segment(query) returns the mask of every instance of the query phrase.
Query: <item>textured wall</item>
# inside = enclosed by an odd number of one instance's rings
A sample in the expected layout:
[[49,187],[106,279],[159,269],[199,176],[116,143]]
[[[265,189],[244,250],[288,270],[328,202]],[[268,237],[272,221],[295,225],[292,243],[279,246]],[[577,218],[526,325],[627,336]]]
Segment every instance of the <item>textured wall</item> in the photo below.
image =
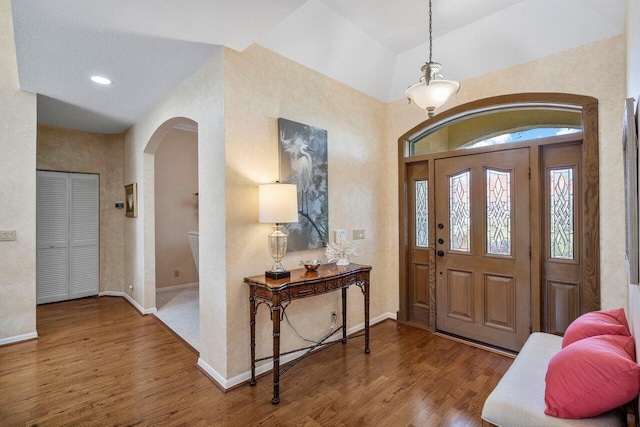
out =
[[[173,129],[165,137],[155,153],[155,222],[156,288],[198,282],[198,275],[191,251],[187,234],[190,231],[198,231],[198,199],[195,195],[198,190],[198,135],[194,132]],[[179,270],[179,278],[174,275],[174,270]]]
[[124,291],[124,257],[123,253],[124,237],[124,210],[115,209],[115,202],[124,200],[123,177],[123,135],[102,135],[63,128],[39,125],[37,137],[37,169],[64,172],[91,173],[100,175],[100,291]]
[[[384,140],[385,104],[257,45],[253,45],[241,53],[228,51],[226,79],[227,103],[226,174],[227,262],[227,323],[235,332],[228,335],[228,379],[249,370],[248,288],[243,283],[244,277],[260,274],[273,265],[267,249],[267,236],[272,230],[271,225],[258,223],[258,184],[278,180],[278,134],[277,121],[279,117],[325,129],[328,133],[329,219],[330,237],[337,228],[348,230],[349,240],[353,229],[366,229],[366,239],[354,242],[360,256],[353,262],[372,265],[371,318],[383,315],[396,308],[389,304],[389,293],[397,293],[397,279],[389,280],[388,266],[398,255],[389,253],[389,237],[388,210],[395,210],[396,202],[389,194],[388,175],[397,157],[388,155],[388,143]],[[328,332],[331,322],[330,311],[340,311],[339,292],[323,296],[297,301],[287,309],[288,318],[302,336],[318,339]],[[257,354],[269,354],[271,346],[271,324],[266,310],[262,306],[258,312]],[[348,327],[363,323],[363,304],[361,291],[355,287],[349,291]],[[283,261],[286,269],[298,268],[300,260],[312,258],[325,259],[324,249],[287,253]],[[285,322],[282,327],[282,351],[300,348],[304,344]]]
[[23,339],[36,334],[35,261],[36,127],[36,95],[19,90],[10,0],[0,0],[0,154],[0,217],[0,229],[16,229],[16,241],[0,242],[0,340]]
[[[618,36],[579,47],[557,54],[462,82],[462,87],[456,100],[449,101],[444,107],[448,108],[475,100],[504,94],[528,92],[561,92],[593,96],[599,100],[600,191],[601,226],[600,231],[601,254],[602,308],[625,307],[627,303],[627,281],[624,257],[625,238],[624,221],[624,203],[622,153],[621,147],[622,131],[623,103],[625,96],[625,41],[623,36]],[[399,101],[388,105],[388,141],[396,141],[403,134],[426,119],[426,114],[405,101]],[[595,78],[603,69],[607,70],[606,79]],[[391,234],[397,235],[397,211],[392,222],[396,228]],[[392,174],[396,182],[394,189],[397,195],[397,167]],[[397,278],[397,260],[393,259],[395,270]],[[398,239],[392,239],[396,251]]]

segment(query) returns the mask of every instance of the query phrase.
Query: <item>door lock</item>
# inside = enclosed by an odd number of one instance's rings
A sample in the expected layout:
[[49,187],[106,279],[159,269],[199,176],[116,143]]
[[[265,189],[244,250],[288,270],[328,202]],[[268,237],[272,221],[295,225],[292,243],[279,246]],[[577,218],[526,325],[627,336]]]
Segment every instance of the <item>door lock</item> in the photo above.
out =
[[439,244],[443,244],[444,243],[444,239],[440,238],[439,237],[438,242]]
[[440,223],[437,225],[438,229],[442,229],[444,228],[444,224]]
[[438,253],[436,254],[440,257],[443,257],[445,253],[443,252],[445,251],[440,250],[436,252]]

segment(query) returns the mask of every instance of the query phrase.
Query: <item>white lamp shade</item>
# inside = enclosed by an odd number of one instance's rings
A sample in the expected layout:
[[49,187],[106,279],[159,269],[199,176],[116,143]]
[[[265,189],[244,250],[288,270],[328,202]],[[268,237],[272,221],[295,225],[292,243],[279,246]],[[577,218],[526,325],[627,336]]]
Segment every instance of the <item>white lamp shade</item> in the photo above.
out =
[[293,184],[288,184],[275,183],[271,184],[263,184],[259,186],[259,222],[264,223],[289,223],[298,222],[297,187]]
[[430,107],[437,108],[443,105],[453,94],[457,92],[460,87],[459,83],[455,81],[443,80],[431,80],[428,86],[424,81],[422,81],[411,86],[406,90],[405,95],[421,108],[426,109]]

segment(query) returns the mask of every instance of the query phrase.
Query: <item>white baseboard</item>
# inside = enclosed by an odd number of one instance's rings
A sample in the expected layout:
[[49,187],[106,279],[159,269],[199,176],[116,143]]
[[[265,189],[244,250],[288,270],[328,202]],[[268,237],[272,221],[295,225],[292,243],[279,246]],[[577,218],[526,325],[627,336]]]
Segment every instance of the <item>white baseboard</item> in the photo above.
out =
[[195,283],[191,283],[176,285],[164,287],[156,287],[156,291],[157,293],[168,292],[178,290],[191,288],[195,288],[199,287],[199,282],[193,282]]
[[37,332],[32,332],[30,333],[24,334],[16,336],[4,338],[0,339],[0,346],[11,344],[33,339],[38,338],[38,336]]
[[198,366],[204,371],[225,390],[226,390],[232,387],[226,379],[208,364],[201,358],[199,356],[197,363]]
[[154,307],[149,309],[145,309],[136,301],[128,294],[126,292],[108,291],[103,292],[99,292],[99,296],[116,296],[125,298],[128,301],[142,314],[144,315],[157,313],[157,309]]
[[[250,380],[251,376],[250,370],[227,380],[224,379],[221,375],[214,371],[215,375],[208,370],[200,363],[202,359],[199,359],[198,364],[200,366],[210,375],[226,390],[237,385]],[[370,320],[370,326],[374,325],[388,319],[398,320],[395,313],[387,312]],[[304,354],[307,350],[303,350],[289,354],[280,358],[280,364],[282,365],[291,361]],[[256,367],[256,377],[266,372],[273,370],[273,362],[269,362],[267,363]],[[364,329],[364,322],[352,327],[347,330],[347,335],[350,335]],[[336,336],[327,341],[329,342],[341,340],[341,336],[336,335]],[[313,351],[316,351],[323,347],[319,347]],[[206,362],[202,361],[207,367]]]

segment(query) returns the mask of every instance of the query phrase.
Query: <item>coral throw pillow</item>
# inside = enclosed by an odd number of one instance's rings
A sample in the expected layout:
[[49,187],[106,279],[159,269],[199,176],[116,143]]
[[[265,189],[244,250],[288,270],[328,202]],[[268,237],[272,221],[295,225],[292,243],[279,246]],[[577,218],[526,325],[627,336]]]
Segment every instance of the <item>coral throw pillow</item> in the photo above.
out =
[[575,320],[568,326],[563,338],[562,347],[564,348],[572,343],[585,338],[601,335],[617,335],[630,336],[630,332],[625,314],[622,308],[617,309],[603,310],[586,313]]
[[557,417],[576,419],[596,416],[616,408],[630,401],[640,393],[640,367],[629,355],[634,353],[634,344],[633,337],[618,335],[601,335],[583,339],[567,346],[559,352],[550,360],[546,376],[545,401],[546,405],[545,414]]

